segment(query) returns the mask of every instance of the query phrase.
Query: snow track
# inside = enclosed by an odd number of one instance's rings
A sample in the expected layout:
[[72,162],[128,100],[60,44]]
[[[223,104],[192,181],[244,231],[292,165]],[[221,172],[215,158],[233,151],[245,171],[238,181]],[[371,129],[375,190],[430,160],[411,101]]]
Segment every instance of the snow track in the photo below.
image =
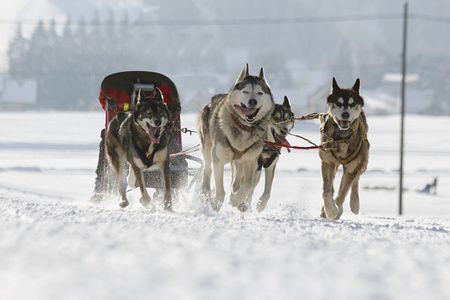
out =
[[[42,142],[25,128],[12,136],[0,137],[1,168],[0,177],[0,299],[274,299],[449,299],[450,253],[450,199],[443,195],[450,195],[447,145],[433,149],[433,157],[421,153],[423,163],[414,159],[407,169],[405,201],[405,216],[396,216],[397,191],[361,189],[361,215],[351,215],[347,199],[341,221],[328,221],[318,217],[321,205],[321,185],[317,152],[283,152],[275,179],[272,198],[263,213],[237,213],[226,202],[218,214],[191,195],[174,202],[175,213],[165,213],[156,199],[148,210],[138,204],[139,192],[130,192],[130,206],[125,209],[118,208],[118,199],[111,199],[97,205],[88,202],[94,181],[98,135],[102,122],[102,114],[22,114],[41,126],[42,131],[63,118],[77,130],[72,139],[65,138],[64,127],[48,136],[42,133]],[[371,142],[374,151],[368,173],[363,175],[360,186],[395,186],[397,182],[395,154],[382,152],[392,145],[380,145],[381,138],[377,133],[385,135],[386,118],[368,118],[373,133]],[[440,177],[437,197],[413,192],[436,175]],[[10,142],[16,142],[19,136],[33,144],[58,144],[57,148],[40,146],[32,149],[2,147]],[[193,128],[194,116],[182,116],[183,126]],[[0,129],[11,123],[10,114],[1,114]],[[183,136],[185,148],[196,144],[196,137]],[[432,123],[435,118],[429,118],[420,125]],[[92,145],[83,147],[70,147],[79,144]],[[410,151],[419,151],[410,143]],[[313,138],[315,133],[305,132]],[[303,127],[296,125],[300,133]],[[231,173],[226,170],[226,179]],[[255,194],[260,195],[262,187]]]

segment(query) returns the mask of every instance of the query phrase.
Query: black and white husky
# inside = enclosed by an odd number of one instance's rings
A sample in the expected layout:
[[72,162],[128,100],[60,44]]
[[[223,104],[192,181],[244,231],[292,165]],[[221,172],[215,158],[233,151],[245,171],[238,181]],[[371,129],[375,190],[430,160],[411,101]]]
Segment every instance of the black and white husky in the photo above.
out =
[[[332,86],[332,92],[327,98],[327,104],[330,110],[321,121],[321,140],[324,145],[331,150],[320,149],[319,154],[322,164],[321,168],[323,183],[323,188],[322,195],[324,203],[321,213],[321,217],[331,219],[339,219],[343,212],[343,203],[348,192],[351,188],[350,201],[350,208],[353,213],[358,214],[360,208],[358,188],[359,188],[359,178],[367,168],[370,144],[367,138],[368,125],[365,114],[363,110],[364,101],[359,92],[360,86],[359,77],[351,89],[340,88],[333,77]],[[338,193],[335,199],[333,182],[339,165],[343,165],[343,173]]]
[[[225,196],[223,177],[224,165],[233,161],[235,169],[233,181],[244,179],[241,184],[232,183],[232,190],[230,196],[230,204],[244,213],[247,209],[246,198],[253,191],[257,166],[256,162],[262,151],[268,128],[268,124],[275,106],[273,97],[262,67],[258,76],[249,75],[248,63],[241,72],[233,86],[227,94],[220,94],[213,97],[211,103],[203,107],[197,118],[197,125],[202,147],[202,151],[204,158],[204,164],[202,188],[202,193],[211,203],[214,210],[219,211],[223,203]],[[215,197],[210,199],[210,184],[212,171],[214,172],[215,186]]]
[[[287,134],[294,128],[294,114],[292,111],[289,99],[285,96],[283,104],[276,104],[272,116],[272,122],[269,128],[267,136],[267,141],[286,146],[290,146],[290,145],[286,138]],[[258,170],[255,187],[260,178],[262,169],[263,167],[265,171],[265,184],[264,191],[256,205],[256,210],[261,213],[265,208],[269,199],[270,199],[273,180],[275,173],[275,168],[281,152],[281,146],[269,145],[265,145],[258,161]]]
[[106,141],[106,151],[108,159],[115,171],[117,176],[121,198],[120,207],[126,207],[129,203],[126,196],[126,189],[124,183],[124,164],[127,160],[130,165],[130,174],[133,173],[138,184],[142,195],[140,201],[142,205],[147,206],[151,199],[146,189],[143,172],[144,169],[148,169],[159,168],[161,175],[161,180],[164,191],[164,206],[166,210],[172,210],[171,191],[171,176],[169,164],[170,162],[168,147],[170,132],[169,112],[163,101],[163,97],[160,90],[156,88],[153,96],[147,98],[140,92],[135,111],[128,115],[122,113],[113,118],[109,124]]

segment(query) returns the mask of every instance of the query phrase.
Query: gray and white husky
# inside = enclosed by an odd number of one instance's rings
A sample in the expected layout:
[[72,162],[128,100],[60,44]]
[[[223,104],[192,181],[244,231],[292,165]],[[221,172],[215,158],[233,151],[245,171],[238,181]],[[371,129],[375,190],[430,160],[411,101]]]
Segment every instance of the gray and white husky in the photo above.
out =
[[126,207],[129,203],[126,196],[126,189],[124,183],[124,167],[125,161],[128,161],[131,167],[130,174],[133,173],[138,184],[142,195],[140,201],[142,205],[147,206],[151,199],[146,189],[143,172],[144,169],[148,169],[159,168],[161,175],[161,180],[164,191],[164,206],[166,210],[172,211],[171,190],[171,176],[169,164],[170,162],[168,147],[170,132],[169,112],[166,106],[163,102],[163,97],[160,90],[156,88],[153,96],[146,97],[140,92],[135,111],[128,115],[121,113],[114,117],[109,124],[106,141],[106,151],[108,159],[115,171],[117,176],[121,198],[120,207]]
[[[293,129],[295,120],[294,117],[289,99],[285,96],[283,104],[275,104],[275,107],[271,117],[266,140],[279,145],[269,145],[265,144],[257,162],[258,166],[256,173],[255,172],[254,186],[250,194],[248,195],[246,204],[249,209],[251,206],[253,193],[260,180],[262,169],[264,169],[265,177],[264,191],[256,205],[257,212],[262,212],[266,207],[271,195],[272,186],[275,173],[275,169],[281,153],[281,146],[290,146],[290,145],[286,138],[289,132]],[[235,164],[233,160],[231,163],[234,185],[233,190],[237,189],[242,181],[235,179]]]
[[[204,159],[204,164],[202,188],[202,193],[211,203],[214,210],[219,211],[223,203],[225,196],[223,177],[224,165],[233,161],[235,169],[233,181],[242,180],[241,184],[232,184],[232,190],[230,196],[230,204],[244,213],[247,209],[246,198],[253,190],[258,158],[262,151],[268,128],[268,124],[275,106],[273,97],[262,67],[258,76],[249,75],[248,64],[246,64],[233,86],[227,94],[220,94],[213,97],[211,103],[203,107],[198,116],[197,123]],[[210,184],[212,171],[214,172],[215,188],[215,197],[210,200]],[[234,190],[233,186],[240,186]]]

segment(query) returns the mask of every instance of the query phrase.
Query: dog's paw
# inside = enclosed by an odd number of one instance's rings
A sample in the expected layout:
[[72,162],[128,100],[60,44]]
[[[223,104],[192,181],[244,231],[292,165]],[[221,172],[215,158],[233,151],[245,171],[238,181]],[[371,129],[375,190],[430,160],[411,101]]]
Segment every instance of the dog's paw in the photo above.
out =
[[199,198],[202,203],[206,203],[211,202],[211,198],[210,191],[204,191],[202,190],[199,195]]
[[335,204],[325,203],[324,207],[327,218],[332,220],[336,219],[336,218],[338,214],[338,208]]
[[210,200],[210,204],[212,209],[216,212],[220,212],[219,211],[221,208],[222,204],[223,203],[215,200]]
[[234,207],[238,207],[240,205],[244,203],[239,199],[238,198],[236,195],[236,193],[231,193],[229,199],[229,204]]
[[123,208],[127,207],[129,204],[130,203],[126,200],[122,200],[119,204],[120,207]]
[[141,197],[140,199],[140,203],[145,207],[147,207],[149,204],[151,200],[150,197]]
[[350,201],[350,207],[352,212],[356,215],[359,213],[360,206],[359,204],[359,200],[357,201]]
[[258,213],[260,213],[265,209],[267,205],[267,201],[264,201],[260,199],[257,203],[256,205],[256,209]]
[[91,196],[90,201],[92,203],[100,203],[103,199],[103,195],[100,193],[95,193]]
[[239,211],[244,213],[245,212],[248,210],[248,206],[243,202],[237,206],[237,208]]
[[173,212],[172,202],[170,201],[164,201],[164,210],[168,212]]
[[327,217],[326,213],[325,212],[324,207],[322,207],[320,217],[326,219]]

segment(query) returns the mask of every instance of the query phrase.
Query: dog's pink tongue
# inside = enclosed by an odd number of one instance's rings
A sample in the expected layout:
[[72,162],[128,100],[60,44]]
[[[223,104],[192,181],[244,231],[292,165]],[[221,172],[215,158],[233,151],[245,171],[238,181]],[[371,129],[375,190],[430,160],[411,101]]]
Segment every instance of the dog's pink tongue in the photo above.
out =
[[286,136],[280,135],[279,135],[276,133],[275,132],[276,138],[276,139],[281,145],[286,146],[287,146],[286,148],[289,153],[290,151],[290,147],[289,149],[290,144],[285,137]]
[[156,127],[149,126],[149,134],[150,140],[154,143],[158,144],[160,143],[160,139],[156,137],[157,131],[158,133],[158,128]]
[[239,106],[241,105],[234,104],[233,106],[243,114],[247,116],[250,115],[254,114],[255,113],[257,109],[255,108],[250,108]]
[[339,121],[341,122],[341,126],[347,127],[350,126],[350,121],[344,120]]

